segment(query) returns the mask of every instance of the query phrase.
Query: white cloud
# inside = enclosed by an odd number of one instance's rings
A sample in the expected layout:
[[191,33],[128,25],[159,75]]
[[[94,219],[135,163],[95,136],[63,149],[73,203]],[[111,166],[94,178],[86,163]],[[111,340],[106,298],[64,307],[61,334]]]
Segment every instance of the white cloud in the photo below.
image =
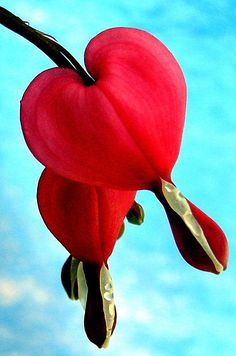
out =
[[18,14],[22,14],[24,15],[24,19],[21,15],[21,18],[25,21],[29,21],[31,26],[35,27],[35,25],[46,23],[48,19],[48,16],[46,12],[41,8],[36,8],[32,6],[27,3],[21,2],[23,3],[20,3],[15,6],[16,12]]
[[10,305],[16,303],[19,299],[19,289],[17,288],[12,280],[2,279],[0,282],[1,289],[0,290],[0,305],[6,305],[4,306]]
[[50,297],[48,291],[42,287],[38,285],[36,281],[31,277],[19,280],[11,277],[2,277],[0,280],[0,306],[10,306],[17,303],[27,296],[30,296],[35,303],[40,304],[45,304],[49,301]]
[[129,319],[133,323],[144,324],[148,324],[152,322],[153,320],[153,316],[152,311],[149,307],[145,306],[144,301],[140,298],[132,294],[131,293],[129,299],[128,297],[124,295],[118,296],[116,305],[117,303],[118,310],[119,320],[129,321]]
[[11,331],[4,325],[0,325],[0,333],[1,339],[8,339],[12,338],[13,335]]
[[163,271],[159,274],[158,278],[160,281],[161,282],[166,284],[167,285],[174,286],[178,286],[178,285],[181,281],[181,277],[179,273],[172,271]]
[[[134,351],[133,347],[132,349],[127,349],[123,352],[120,353],[120,356],[153,356],[153,353],[148,352],[150,351],[142,350],[142,349]],[[159,353],[158,356],[161,356]]]

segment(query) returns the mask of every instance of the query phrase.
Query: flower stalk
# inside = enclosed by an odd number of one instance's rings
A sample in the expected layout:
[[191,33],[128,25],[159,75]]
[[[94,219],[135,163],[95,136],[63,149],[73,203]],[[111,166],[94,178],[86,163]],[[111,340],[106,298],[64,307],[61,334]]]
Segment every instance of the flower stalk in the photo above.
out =
[[18,34],[29,41],[36,46],[42,51],[59,67],[67,68],[75,70],[80,76],[86,86],[93,85],[94,81],[84,69],[72,55],[51,36],[39,31],[31,26],[26,22],[21,19],[6,9],[0,6],[0,24],[1,24],[12,31]]

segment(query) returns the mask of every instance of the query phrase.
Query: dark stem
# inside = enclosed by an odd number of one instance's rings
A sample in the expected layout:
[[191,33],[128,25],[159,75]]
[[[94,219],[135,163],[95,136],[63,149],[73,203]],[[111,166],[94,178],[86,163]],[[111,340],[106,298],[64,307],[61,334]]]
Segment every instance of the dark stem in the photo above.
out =
[[29,26],[27,22],[25,22],[4,8],[0,6],[0,24],[1,24],[16,33],[23,37],[32,43],[45,53],[57,66],[72,69],[76,71],[80,76],[83,80],[84,84],[88,86],[93,84],[94,80],[89,75],[73,56],[52,37],[41,32]]

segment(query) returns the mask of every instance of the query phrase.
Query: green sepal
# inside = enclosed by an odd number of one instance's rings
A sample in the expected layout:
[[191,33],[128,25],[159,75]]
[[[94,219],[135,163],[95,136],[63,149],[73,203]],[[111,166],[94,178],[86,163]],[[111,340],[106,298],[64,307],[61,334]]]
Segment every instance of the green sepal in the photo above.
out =
[[128,222],[136,225],[140,225],[143,223],[144,219],[144,210],[142,206],[138,203],[135,200],[132,206],[128,212],[126,216]]

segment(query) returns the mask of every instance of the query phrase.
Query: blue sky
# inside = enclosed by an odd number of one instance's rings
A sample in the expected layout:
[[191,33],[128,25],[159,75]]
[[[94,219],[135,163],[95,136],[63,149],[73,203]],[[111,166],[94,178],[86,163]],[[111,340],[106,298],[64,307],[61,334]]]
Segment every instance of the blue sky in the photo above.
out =
[[60,284],[60,269],[68,254],[44,226],[37,209],[35,195],[38,178],[43,168],[32,156],[24,143],[19,122],[19,103],[26,86],[40,71],[53,66],[52,62],[34,46],[5,28],[0,26],[0,51],[1,55],[0,78],[0,158],[1,162],[0,215],[0,354],[10,356],[44,355],[48,356],[65,355],[154,356],[188,355],[192,356],[209,355],[231,356],[236,348],[236,285],[235,281],[236,259],[236,203],[236,167],[235,74],[236,30],[234,1],[199,1],[175,0],[171,1],[147,0],[140,2],[128,0],[69,1],[2,1],[1,4],[37,28],[54,36],[82,63],[84,49],[90,38],[105,28],[117,26],[130,26],[147,30],[163,41],[176,57],[184,72],[188,88],[188,98],[185,130],[180,156],[173,173],[173,180],[186,196],[218,222],[228,236],[230,251],[228,270],[218,276],[197,271],[183,261],[177,250],[164,212],[160,204],[150,192],[138,193],[138,200],[144,206],[146,214],[145,222],[141,227],[127,226],[125,235],[117,244],[110,261],[110,268],[115,286],[115,296],[118,313],[118,323],[108,350],[100,351],[87,340],[83,328],[83,311],[79,303],[74,303],[68,300]]

